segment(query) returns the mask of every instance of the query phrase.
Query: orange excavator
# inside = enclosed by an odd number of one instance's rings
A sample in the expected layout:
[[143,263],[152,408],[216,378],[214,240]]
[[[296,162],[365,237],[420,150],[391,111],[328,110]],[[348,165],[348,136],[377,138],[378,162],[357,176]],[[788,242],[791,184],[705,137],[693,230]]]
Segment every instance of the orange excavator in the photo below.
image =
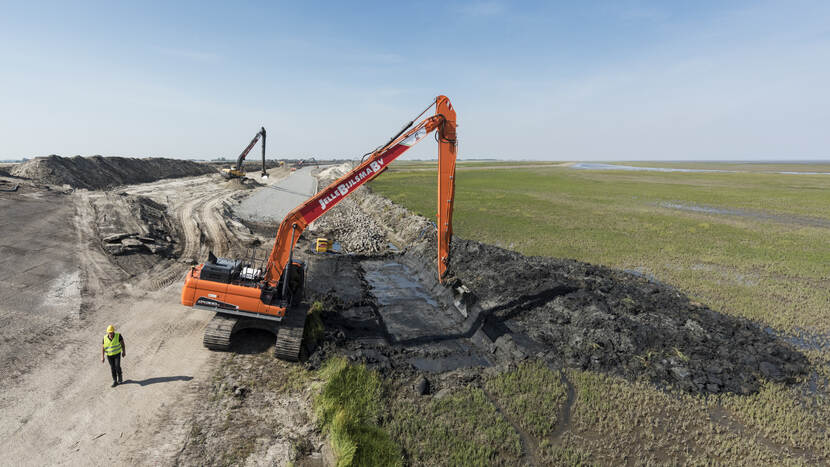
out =
[[260,138],[262,139],[262,167],[261,178],[268,178],[265,159],[266,137],[266,130],[262,126],[260,130],[255,136],[248,145],[238,157],[235,166],[232,168],[227,168],[222,170],[223,176],[228,179],[241,178],[245,178],[245,172],[243,169],[243,162],[248,154]]
[[[382,173],[393,160],[434,131],[438,142],[438,253],[437,264],[439,281],[443,282],[447,273],[452,225],[455,167],[457,147],[456,132],[456,113],[447,97],[439,95],[435,101],[384,145],[367,154],[358,166],[287,214],[280,224],[273,247],[264,268],[256,268],[252,261],[218,258],[209,252],[208,262],[191,268],[186,277],[181,296],[181,304],[215,312],[215,316],[206,329],[203,344],[210,349],[227,350],[230,346],[231,335],[242,329],[253,328],[264,329],[276,334],[275,356],[284,360],[298,361],[302,348],[302,340],[308,306],[302,303],[305,277],[305,263],[293,256],[294,247],[304,229],[313,221],[325,213],[362,185]],[[434,105],[435,114],[415,123]]]

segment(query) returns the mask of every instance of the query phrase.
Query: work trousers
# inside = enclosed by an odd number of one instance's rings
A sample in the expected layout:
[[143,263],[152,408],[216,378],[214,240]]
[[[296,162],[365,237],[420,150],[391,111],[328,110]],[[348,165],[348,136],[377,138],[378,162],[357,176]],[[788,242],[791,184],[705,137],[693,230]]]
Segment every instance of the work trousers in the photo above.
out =
[[111,370],[112,377],[113,381],[122,380],[122,371],[120,363],[121,359],[121,352],[120,354],[109,356],[111,355],[107,355],[107,357]]

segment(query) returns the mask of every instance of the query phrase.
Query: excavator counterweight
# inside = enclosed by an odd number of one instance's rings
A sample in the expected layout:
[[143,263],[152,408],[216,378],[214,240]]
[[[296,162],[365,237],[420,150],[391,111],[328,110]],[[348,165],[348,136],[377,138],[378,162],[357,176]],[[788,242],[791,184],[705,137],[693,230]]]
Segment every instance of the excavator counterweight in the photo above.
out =
[[[228,349],[232,332],[247,327],[256,327],[273,331],[277,336],[275,351],[277,357],[293,361],[299,358],[307,307],[302,302],[305,276],[305,264],[293,256],[293,250],[301,234],[306,227],[365,183],[382,173],[391,162],[435,130],[438,143],[438,201],[437,218],[438,256],[437,260],[438,280],[442,283],[447,273],[452,232],[452,215],[457,151],[456,128],[456,113],[447,97],[439,96],[419,117],[434,105],[436,113],[418,122],[412,121],[387,143],[371,153],[355,168],[314,195],[286,215],[278,229],[274,245],[263,270],[241,260],[217,258],[211,253],[206,263],[191,268],[185,279],[181,297],[182,304],[215,312],[216,316],[206,330],[204,345],[213,349]],[[238,165],[256,141],[256,136],[239,160]],[[262,132],[264,157],[264,127]]]

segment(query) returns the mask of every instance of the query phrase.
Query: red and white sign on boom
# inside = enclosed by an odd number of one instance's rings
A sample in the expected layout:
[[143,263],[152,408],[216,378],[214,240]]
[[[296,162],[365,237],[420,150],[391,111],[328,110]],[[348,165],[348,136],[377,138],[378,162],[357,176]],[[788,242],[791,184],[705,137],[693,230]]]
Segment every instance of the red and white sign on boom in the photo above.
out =
[[422,140],[427,134],[426,129],[422,128],[417,131],[399,143],[369,161],[365,167],[349,179],[340,181],[333,187],[329,187],[324,195],[319,199],[317,204],[307,206],[301,211],[301,215],[307,220],[313,220],[330,208],[335,205],[347,195],[380,172],[390,163],[404,152]]

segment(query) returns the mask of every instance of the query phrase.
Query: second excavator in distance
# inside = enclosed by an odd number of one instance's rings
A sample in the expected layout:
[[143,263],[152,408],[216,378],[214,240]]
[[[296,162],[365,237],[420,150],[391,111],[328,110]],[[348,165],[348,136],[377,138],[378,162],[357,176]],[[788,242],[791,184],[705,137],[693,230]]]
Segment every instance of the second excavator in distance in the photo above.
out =
[[261,127],[260,131],[258,132],[247,146],[238,157],[234,167],[222,169],[223,176],[228,179],[244,178],[246,174],[243,167],[245,158],[260,138],[262,139],[262,165],[261,178],[268,178],[265,159],[266,141],[266,131],[264,127]]
[[[252,261],[216,257],[210,252],[207,262],[194,267],[187,273],[181,295],[181,304],[215,312],[215,316],[206,328],[203,344],[210,349],[228,350],[233,332],[249,328],[264,329],[276,334],[275,355],[284,360],[297,361],[300,357],[308,305],[302,302],[305,277],[305,263],[293,257],[293,250],[301,234],[306,227],[365,183],[383,172],[393,160],[434,131],[438,144],[438,192],[437,235],[438,252],[437,265],[439,282],[444,281],[449,263],[449,251],[452,232],[452,219],[457,145],[456,132],[456,113],[447,97],[439,95],[429,106],[384,145],[366,155],[359,165],[292,210],[280,223],[273,248],[264,267],[259,267]],[[414,123],[434,105],[436,114]]]

